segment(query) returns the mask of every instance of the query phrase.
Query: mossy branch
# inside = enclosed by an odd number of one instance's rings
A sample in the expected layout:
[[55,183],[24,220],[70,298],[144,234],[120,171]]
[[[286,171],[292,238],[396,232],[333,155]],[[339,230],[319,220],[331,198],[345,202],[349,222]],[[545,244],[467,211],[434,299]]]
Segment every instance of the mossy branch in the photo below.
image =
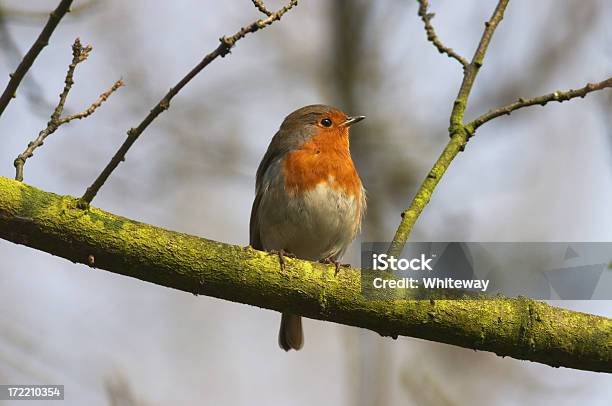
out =
[[372,330],[384,336],[410,336],[547,364],[601,372],[612,372],[612,319],[560,309],[530,299],[383,301],[368,300],[361,295],[359,269],[342,268],[337,276],[333,266],[287,258],[284,270],[280,270],[277,256],[254,250],[166,230],[114,215],[92,207],[80,210],[77,198],[52,194],[4,177],[0,177],[0,238],[37,249],[81,264],[196,294],[206,295],[232,301]]
[[435,188],[452,161],[464,147],[472,133],[463,124],[464,114],[473,85],[483,63],[490,42],[497,27],[502,20],[509,0],[499,0],[497,5],[491,17],[485,24],[485,28],[475,52],[469,64],[464,65],[463,79],[451,113],[449,131],[451,139],[423,182],[409,208],[402,213],[402,219],[389,248],[389,255],[399,257],[416,221],[428,203]]
[[449,52],[445,52],[446,48],[439,42],[430,24],[433,15],[427,13],[428,0],[416,0],[420,3],[419,14],[425,23],[427,37],[437,49],[460,61],[464,67],[463,79],[453,105],[452,112],[450,117],[449,134],[451,138],[418,190],[409,207],[401,214],[402,218],[388,250],[388,254],[398,257],[401,253],[417,220],[430,200],[432,195],[440,180],[457,155],[464,150],[468,141],[475,133],[476,129],[487,122],[504,115],[508,115],[515,110],[539,104],[544,105],[553,101],[561,102],[579,97],[584,98],[587,94],[612,87],[612,77],[597,83],[590,83],[578,90],[558,91],[545,95],[528,99],[520,98],[514,103],[492,110],[465,124],[464,114],[468,104],[469,97],[478,74],[483,64],[486,53],[495,31],[502,20],[509,0],[499,0],[497,5],[490,18],[485,24],[484,30],[478,45],[471,60],[468,64],[464,64],[461,59]]

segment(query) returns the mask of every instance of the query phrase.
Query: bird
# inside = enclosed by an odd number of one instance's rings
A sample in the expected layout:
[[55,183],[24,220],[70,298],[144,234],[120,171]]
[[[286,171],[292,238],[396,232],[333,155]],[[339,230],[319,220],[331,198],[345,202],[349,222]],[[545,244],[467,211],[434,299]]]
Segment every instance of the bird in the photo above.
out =
[[[349,146],[349,127],[365,118],[364,116],[349,116],[336,108],[321,104],[314,104],[297,109],[286,117],[272,139],[257,169],[255,191],[250,220],[250,246],[259,250],[279,253],[281,268],[284,263],[283,254],[301,259],[335,264],[337,274],[340,259],[359,232],[366,208],[366,196],[364,187],[351,157]],[[302,349],[304,341],[301,316],[282,312],[278,340],[279,346],[285,351]]]

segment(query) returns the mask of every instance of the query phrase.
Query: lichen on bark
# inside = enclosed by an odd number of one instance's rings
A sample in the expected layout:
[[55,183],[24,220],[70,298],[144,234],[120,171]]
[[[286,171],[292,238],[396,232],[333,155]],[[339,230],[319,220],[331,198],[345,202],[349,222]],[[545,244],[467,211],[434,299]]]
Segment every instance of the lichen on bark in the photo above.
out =
[[60,196],[0,176],[0,238],[30,247],[86,265],[184,291],[333,322],[370,329],[384,336],[411,336],[548,364],[595,371],[612,372],[612,319],[558,308],[526,298],[502,298],[487,300],[369,300],[361,294],[360,270],[343,267],[336,276],[334,266],[287,258],[284,270],[280,269],[277,256],[268,253],[167,230],[112,214],[93,207],[78,208],[78,199],[68,196]]

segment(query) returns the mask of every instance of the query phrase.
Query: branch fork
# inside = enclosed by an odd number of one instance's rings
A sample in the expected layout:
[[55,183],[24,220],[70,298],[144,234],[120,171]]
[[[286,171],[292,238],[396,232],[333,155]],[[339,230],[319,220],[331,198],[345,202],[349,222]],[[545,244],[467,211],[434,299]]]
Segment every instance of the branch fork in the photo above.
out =
[[74,84],[74,73],[77,65],[87,60],[89,53],[93,50],[91,45],[82,45],[78,37],[72,45],[72,51],[73,57],[69,67],[64,81],[65,85],[59,96],[59,101],[52,114],[46,128],[41,131],[36,139],[28,143],[27,148],[14,160],[14,164],[16,171],[15,180],[19,181],[23,181],[23,172],[24,166],[28,158],[32,157],[35,150],[44,144],[45,139],[52,134],[61,126],[77,119],[82,119],[87,117],[94,113],[118,88],[125,84],[122,80],[116,81],[107,91],[103,93],[86,109],[79,113],[74,114],[62,117],[67,97]]
[[456,156],[465,149],[466,144],[480,126],[502,115],[509,115],[514,111],[528,106],[539,105],[543,106],[552,101],[561,102],[578,97],[583,98],[588,94],[592,92],[612,87],[612,77],[597,83],[589,83],[582,88],[576,90],[556,91],[549,94],[529,99],[519,98],[516,102],[489,111],[466,124],[464,120],[464,114],[473,85],[484,60],[490,42],[497,27],[502,20],[509,0],[499,0],[497,5],[490,19],[485,22],[485,28],[473,57],[469,62],[449,48],[445,47],[435,33],[431,21],[433,14],[427,12],[428,0],[417,0],[419,4],[418,14],[424,22],[427,38],[439,51],[460,62],[464,68],[463,79],[450,116],[449,134],[451,138],[431,170],[421,185],[410,205],[402,214],[402,218],[389,248],[389,254],[396,256],[400,254],[408,239],[416,221],[428,203],[441,178]]

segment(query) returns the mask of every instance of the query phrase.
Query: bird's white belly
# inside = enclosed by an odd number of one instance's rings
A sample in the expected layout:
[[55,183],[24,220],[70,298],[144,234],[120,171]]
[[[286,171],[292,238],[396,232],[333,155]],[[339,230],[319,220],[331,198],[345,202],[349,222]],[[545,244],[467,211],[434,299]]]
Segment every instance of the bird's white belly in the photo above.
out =
[[311,190],[291,197],[284,190],[268,194],[268,198],[263,198],[261,208],[263,215],[259,216],[262,244],[266,250],[283,250],[304,259],[319,260],[331,257],[338,260],[354,238],[359,228],[361,201],[355,198],[330,187],[325,183],[321,183]]

